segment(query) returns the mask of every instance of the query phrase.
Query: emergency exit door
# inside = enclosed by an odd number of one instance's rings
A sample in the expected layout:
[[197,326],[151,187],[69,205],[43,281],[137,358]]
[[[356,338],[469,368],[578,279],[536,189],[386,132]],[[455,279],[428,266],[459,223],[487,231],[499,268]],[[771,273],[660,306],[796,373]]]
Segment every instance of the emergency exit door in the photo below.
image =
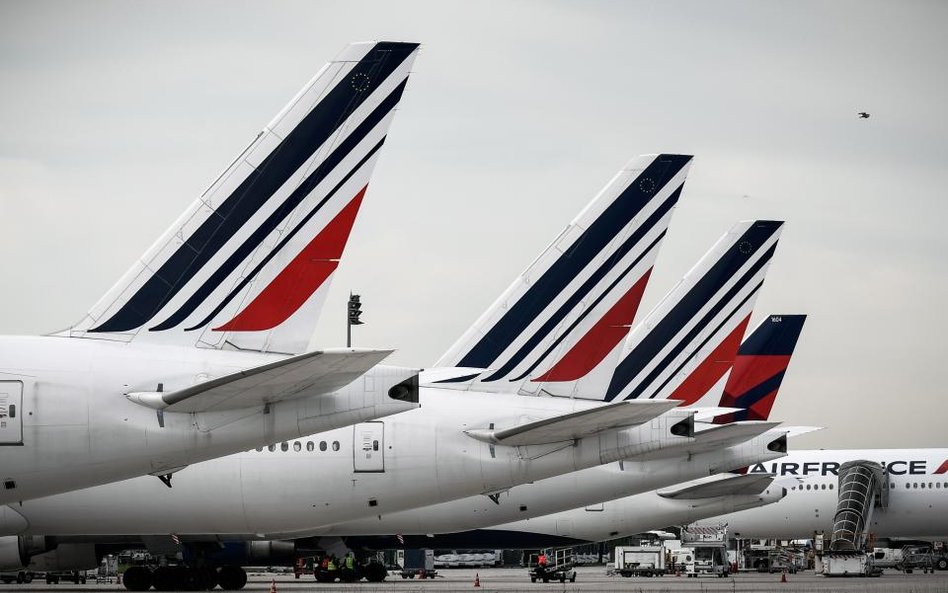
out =
[[366,422],[354,426],[354,472],[384,472],[384,422]]
[[19,381],[0,381],[0,445],[22,445],[22,405],[23,383]]

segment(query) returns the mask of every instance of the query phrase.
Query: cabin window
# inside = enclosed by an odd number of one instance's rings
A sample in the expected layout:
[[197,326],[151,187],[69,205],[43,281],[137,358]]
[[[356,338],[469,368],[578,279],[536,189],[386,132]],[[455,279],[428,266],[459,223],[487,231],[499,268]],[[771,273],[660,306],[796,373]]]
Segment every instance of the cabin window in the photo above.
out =
[[295,452],[300,452],[302,448],[301,442],[297,441],[293,443],[293,448]]
[[313,452],[315,447],[314,443],[312,441],[308,441],[306,445],[306,450],[309,452]]

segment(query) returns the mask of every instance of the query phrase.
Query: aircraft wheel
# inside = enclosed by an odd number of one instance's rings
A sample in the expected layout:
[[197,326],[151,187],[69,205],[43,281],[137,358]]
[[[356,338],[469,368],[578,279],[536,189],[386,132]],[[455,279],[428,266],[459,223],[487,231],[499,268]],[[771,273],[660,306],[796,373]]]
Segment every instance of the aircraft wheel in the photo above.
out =
[[948,570],[948,558],[939,558],[936,563],[936,568],[939,570]]
[[247,579],[246,573],[241,567],[235,566],[226,566],[220,568],[218,575],[218,582],[222,590],[240,590],[246,585]]
[[362,568],[362,573],[368,582],[383,582],[387,576],[387,572],[382,564],[373,561],[369,563]]
[[148,568],[140,566],[134,566],[127,569],[123,575],[122,581],[126,589],[130,591],[146,591],[152,586],[153,578],[152,573]]

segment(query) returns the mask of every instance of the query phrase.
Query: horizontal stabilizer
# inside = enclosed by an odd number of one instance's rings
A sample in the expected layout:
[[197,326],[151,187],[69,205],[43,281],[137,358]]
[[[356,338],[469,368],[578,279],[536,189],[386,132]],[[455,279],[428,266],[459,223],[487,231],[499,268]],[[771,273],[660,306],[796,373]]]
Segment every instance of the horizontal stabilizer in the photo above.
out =
[[791,426],[781,425],[778,431],[785,433],[788,438],[792,438],[825,429],[824,427],[812,426]]
[[723,496],[752,495],[759,494],[772,484],[775,475],[754,473],[741,475],[727,474],[717,476],[712,480],[705,479],[696,483],[692,482],[685,486],[660,490],[656,493],[663,498],[676,499],[703,499]]
[[623,401],[540,420],[505,429],[495,430],[476,429],[465,432],[473,438],[492,443],[509,446],[535,445],[572,440],[613,429],[643,424],[676,407],[680,402],[673,400],[645,400],[643,401]]
[[694,414],[696,421],[709,421],[719,415],[743,411],[743,408],[721,407],[707,407],[699,406],[697,407],[691,407],[679,408],[680,411],[691,412]]
[[635,456],[634,461],[642,461],[678,457],[686,454],[691,455],[712,451],[740,444],[756,437],[780,426],[780,422],[750,421],[746,421],[720,425],[715,425],[711,428],[696,430],[693,440],[672,447],[668,447],[640,455]]
[[461,383],[468,383],[479,375],[488,370],[483,368],[463,367],[435,367],[424,369],[419,376],[419,383],[426,386],[441,387],[440,383],[447,383],[455,385]]
[[347,349],[334,349],[306,353],[245,370],[172,392],[139,392],[126,394],[130,401],[155,409],[183,413],[218,411],[251,407],[296,398],[329,394],[351,383],[391,354],[393,350]]

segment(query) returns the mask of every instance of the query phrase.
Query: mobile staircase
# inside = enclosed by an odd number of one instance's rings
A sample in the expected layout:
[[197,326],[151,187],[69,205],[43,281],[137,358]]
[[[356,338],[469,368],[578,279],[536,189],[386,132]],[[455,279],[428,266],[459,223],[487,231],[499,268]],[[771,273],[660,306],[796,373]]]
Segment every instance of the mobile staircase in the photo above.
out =
[[874,573],[870,555],[864,551],[868,535],[867,527],[876,508],[884,509],[888,502],[888,490],[884,467],[880,463],[864,460],[844,462],[838,470],[838,500],[828,553],[824,552],[824,576],[868,576]]

